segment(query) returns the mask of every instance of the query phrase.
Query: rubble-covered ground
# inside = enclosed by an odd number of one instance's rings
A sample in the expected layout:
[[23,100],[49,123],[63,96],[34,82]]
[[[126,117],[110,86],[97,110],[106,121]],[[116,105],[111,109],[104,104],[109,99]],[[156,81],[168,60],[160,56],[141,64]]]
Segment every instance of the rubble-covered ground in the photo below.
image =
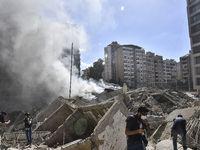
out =
[[[120,89],[116,90],[112,89],[105,89],[105,91],[97,95],[96,98],[90,101],[79,97],[71,99],[66,99],[62,97],[58,98],[46,107],[37,113],[33,118],[33,144],[31,148],[26,146],[26,139],[24,131],[24,126],[23,122],[24,112],[20,111],[10,113],[9,117],[12,121],[11,125],[1,126],[0,131],[2,136],[0,140],[2,149],[35,149],[80,150],[125,150],[126,148],[125,123],[126,117],[132,113],[136,112],[139,106],[146,106],[150,110],[148,118],[152,130],[151,134],[147,135],[149,142],[146,150],[173,150],[172,140],[170,136],[170,130],[173,123],[173,119],[179,114],[182,114],[187,121],[187,141],[188,149],[200,149],[200,123],[200,100],[194,96],[192,92],[185,93],[177,91],[150,89],[145,88],[141,89],[125,91],[127,89]],[[179,150],[182,150],[181,141],[179,138]]]

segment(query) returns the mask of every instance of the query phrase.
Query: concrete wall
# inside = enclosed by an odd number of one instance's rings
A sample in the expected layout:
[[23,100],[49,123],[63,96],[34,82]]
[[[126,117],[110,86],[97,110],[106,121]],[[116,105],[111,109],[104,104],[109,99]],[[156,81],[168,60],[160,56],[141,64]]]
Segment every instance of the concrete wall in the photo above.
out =
[[[91,150],[125,150],[127,145],[126,143],[125,128],[126,124],[125,122],[126,118],[129,114],[129,112],[126,107],[122,101],[123,100],[116,100],[104,115],[98,122],[91,136],[86,139],[73,141],[57,149],[58,150]],[[87,111],[83,109],[84,113]]]
[[45,120],[45,118],[47,118],[59,108],[62,104],[60,100],[60,99],[64,99],[61,97],[58,98],[50,104],[44,109],[34,117],[33,122],[33,124],[39,122],[41,122]]
[[118,89],[120,90],[115,90],[111,92],[104,92],[98,95],[96,99],[97,102],[102,102],[107,100],[111,98],[120,95],[118,94],[122,94],[123,90],[122,92],[122,89]]
[[51,131],[52,133],[56,131],[59,126],[63,124],[63,123],[69,115],[71,115],[73,112],[72,108],[71,110],[70,107],[66,104],[62,104],[56,111],[45,120],[45,122],[44,122],[35,130],[40,131]]
[[121,85],[123,85],[124,79],[124,64],[123,59],[124,61],[123,56],[124,58],[123,54],[123,50],[122,47],[120,47],[117,49],[116,62],[116,82]]
[[125,123],[126,118],[129,114],[129,112],[123,102],[119,100],[118,99],[106,113],[102,119],[98,122],[98,124],[94,130],[93,134],[93,138],[95,142],[95,144],[98,150],[116,150],[120,149],[121,150],[125,150],[126,148],[126,138],[125,131],[126,121]]
[[71,142],[76,140],[82,137],[83,137],[87,138],[83,135],[81,136],[77,136],[74,130],[74,125],[78,119],[83,118],[85,118],[81,111],[78,108],[74,113],[70,115],[60,127],[48,138],[46,139],[45,144],[50,145],[48,146],[52,146],[58,142],[62,143],[63,144]]
[[67,143],[74,141],[78,139],[84,139],[90,136],[92,133],[98,122],[105,114],[111,106],[112,106],[113,102],[107,102],[96,105],[92,105],[79,108],[69,116],[61,126],[47,139],[45,143],[50,146],[52,146],[57,142],[64,143],[62,142]]

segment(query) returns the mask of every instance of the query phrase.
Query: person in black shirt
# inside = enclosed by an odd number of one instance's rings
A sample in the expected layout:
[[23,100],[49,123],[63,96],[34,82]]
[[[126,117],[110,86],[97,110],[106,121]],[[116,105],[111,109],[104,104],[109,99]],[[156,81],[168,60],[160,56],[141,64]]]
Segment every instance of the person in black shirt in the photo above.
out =
[[183,149],[185,150],[187,149],[186,144],[186,127],[187,123],[185,119],[184,119],[182,115],[178,115],[173,121],[174,121],[174,123],[171,129],[171,135],[173,139],[173,144],[174,150],[177,150],[177,136],[178,134],[182,136],[182,141]]
[[141,118],[142,116],[146,116],[149,111],[146,107],[139,107],[139,108],[136,114],[134,115],[130,115],[126,120],[126,126],[125,133],[127,136],[127,150],[145,150],[145,148],[143,140],[143,133],[145,129],[149,132],[150,132],[150,128],[147,119],[143,120]]
[[32,142],[32,118],[31,118],[29,113],[27,113],[26,112],[24,121],[25,127],[25,131],[27,139],[29,145],[31,146]]
[[4,111],[3,110],[0,116],[0,124],[5,125],[9,124],[10,122],[10,120],[6,121],[5,120],[5,116],[8,114]]

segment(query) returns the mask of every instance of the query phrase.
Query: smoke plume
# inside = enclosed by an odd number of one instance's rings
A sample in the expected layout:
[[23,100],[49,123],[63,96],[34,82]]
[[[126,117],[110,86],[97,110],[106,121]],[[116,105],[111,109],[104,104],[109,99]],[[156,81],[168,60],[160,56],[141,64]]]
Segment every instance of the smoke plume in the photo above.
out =
[[[70,75],[69,70],[71,55],[62,58],[63,50],[66,49],[71,49],[72,42],[74,45],[74,50],[79,50],[79,43],[83,43],[86,42],[87,37],[82,27],[78,27],[71,22],[68,15],[64,13],[63,2],[54,0],[50,1],[44,0],[2,0],[0,4],[0,69],[1,107],[8,110],[23,109],[30,109],[34,106],[41,106],[48,101],[52,101],[60,95],[68,97]],[[77,68],[73,65],[72,92],[72,96],[83,96],[89,92],[96,92],[102,89],[92,82],[84,81],[74,75],[77,73]]]

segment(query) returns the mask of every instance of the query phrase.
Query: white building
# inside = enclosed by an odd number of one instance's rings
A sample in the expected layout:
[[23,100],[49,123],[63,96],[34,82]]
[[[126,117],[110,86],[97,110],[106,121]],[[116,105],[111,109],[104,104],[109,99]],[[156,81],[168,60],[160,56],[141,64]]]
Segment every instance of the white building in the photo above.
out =
[[104,66],[105,72],[105,79],[103,80],[107,81],[110,81],[115,83],[116,81],[116,53],[117,49],[120,45],[116,42],[112,42],[112,43],[108,45],[108,46],[104,48],[104,52],[105,64],[105,68]]
[[193,85],[194,89],[197,89],[199,94],[200,94],[200,0],[187,0],[187,11],[188,15],[189,33],[191,45],[191,63],[192,67]]
[[151,52],[147,52],[146,55],[146,65],[147,73],[146,71],[147,75],[147,86],[150,87],[154,87],[155,85],[155,77],[154,62],[154,56],[155,54]]
[[164,81],[165,85],[171,84],[171,83],[176,81],[177,77],[177,62],[173,59],[167,59],[163,61],[164,67],[163,66],[164,72]]
[[135,51],[135,61],[136,67],[137,77],[136,75],[137,79],[137,88],[143,87],[146,86],[147,82],[147,76],[146,78],[147,73],[146,68],[146,59],[145,50],[141,48],[136,48]]
[[135,80],[135,75],[134,56],[134,52],[133,48],[125,46],[120,46],[117,50],[117,65],[116,72],[116,79],[121,86],[124,83],[126,83],[129,88],[135,88],[136,85]]
[[141,48],[141,47],[133,45],[123,45],[117,48],[117,65],[116,74],[117,78],[116,79],[121,86],[122,83],[126,83],[128,87],[133,88],[137,88],[141,87],[146,86],[146,58],[144,49]]

